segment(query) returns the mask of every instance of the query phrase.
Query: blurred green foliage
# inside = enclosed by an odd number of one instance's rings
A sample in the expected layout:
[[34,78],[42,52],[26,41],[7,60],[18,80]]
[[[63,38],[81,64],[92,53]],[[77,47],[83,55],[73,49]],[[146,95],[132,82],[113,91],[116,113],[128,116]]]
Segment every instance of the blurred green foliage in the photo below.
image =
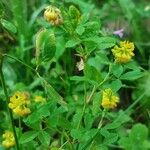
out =
[[[32,113],[28,116],[24,118],[20,118],[14,117],[19,143],[20,149],[55,150],[106,150],[110,149],[141,150],[146,150],[150,149],[148,128],[150,128],[150,105],[149,101],[150,97],[150,44],[149,40],[150,34],[150,5],[148,0],[141,0],[137,1],[133,0],[61,0],[34,0],[30,1],[24,0],[0,0],[0,57],[4,54],[3,71],[9,96],[12,96],[15,91],[29,91],[32,104],[31,109]],[[132,41],[135,45],[135,57],[130,62],[123,64],[115,63],[111,52],[112,47],[122,40],[127,40]],[[110,88],[120,96],[120,105],[114,110],[109,111],[103,116],[104,111],[100,104],[102,99],[102,89]],[[63,18],[63,24],[59,26],[54,26],[46,21],[43,16],[44,8],[49,5],[53,5],[57,7],[61,10]],[[2,86],[0,86],[0,136],[6,130],[11,127],[9,117],[7,113],[7,106]],[[35,103],[34,98],[37,94],[47,99],[47,102],[43,104]],[[112,33],[120,29],[124,29],[123,35],[122,39]],[[84,70],[79,70],[77,63],[82,67],[81,59],[84,63]],[[98,128],[99,121],[103,121],[102,126],[99,130]],[[0,137],[1,142],[3,137]],[[0,149],[3,149],[0,145]]]

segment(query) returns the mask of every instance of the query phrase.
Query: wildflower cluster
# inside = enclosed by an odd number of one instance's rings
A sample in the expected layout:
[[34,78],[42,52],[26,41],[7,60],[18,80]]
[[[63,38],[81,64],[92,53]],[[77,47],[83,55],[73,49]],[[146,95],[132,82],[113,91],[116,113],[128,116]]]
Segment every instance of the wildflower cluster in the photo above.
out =
[[49,22],[54,25],[58,25],[62,24],[63,20],[61,13],[61,11],[57,8],[53,6],[49,5],[51,6],[46,7],[46,10],[44,12],[44,18]]
[[104,106],[102,107],[107,109],[111,108],[113,109],[113,108],[117,107],[117,103],[119,103],[119,97],[114,95],[113,91],[109,88],[110,89],[106,89],[103,91],[102,100],[102,104],[100,105]]
[[10,102],[8,106],[12,109],[13,113],[19,116],[24,116],[30,113],[31,112],[29,108],[27,107],[28,105],[29,103],[30,105],[29,94],[25,92],[21,92],[17,91],[10,99]]
[[121,63],[125,63],[131,60],[131,59],[134,55],[133,50],[134,52],[134,44],[132,42],[126,41],[122,41],[121,43],[120,41],[120,46],[118,46],[116,45],[112,50],[112,52],[115,58],[115,61]]
[[15,145],[15,139],[13,133],[14,132],[9,131],[5,131],[5,132],[2,136],[4,140],[3,139],[2,144],[5,148],[9,148]]

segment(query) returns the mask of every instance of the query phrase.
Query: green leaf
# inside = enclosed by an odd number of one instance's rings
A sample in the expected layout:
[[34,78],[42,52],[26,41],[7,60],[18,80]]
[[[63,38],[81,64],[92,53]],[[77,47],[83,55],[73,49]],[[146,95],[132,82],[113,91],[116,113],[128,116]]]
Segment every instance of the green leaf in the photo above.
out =
[[59,118],[58,114],[57,114],[54,112],[49,116],[48,121],[48,126],[53,127],[55,128],[58,124]]
[[143,76],[143,72],[142,72],[138,70],[133,70],[135,71],[130,71],[122,75],[121,75],[120,79],[125,80],[135,80],[142,77]]
[[85,77],[83,76],[73,76],[69,78],[70,80],[75,81],[85,81]]
[[97,54],[95,57],[90,57],[87,62],[88,64],[88,65],[92,66],[98,70],[99,71],[101,67],[101,61],[99,56],[98,58]]
[[81,41],[78,39],[79,40],[75,39],[72,39],[68,41],[67,42],[65,46],[66,48],[70,48],[74,47],[79,44],[80,44]]
[[98,41],[97,40],[98,44],[98,48],[100,49],[104,49],[113,47],[116,43],[117,39],[116,41],[116,38],[110,37],[100,37]]
[[22,144],[27,143],[31,141],[38,136],[39,133],[36,131],[29,131],[24,133],[23,133],[20,138],[19,140],[20,144]]
[[77,26],[76,31],[78,35],[82,35],[85,30],[86,29],[82,26]]
[[82,110],[78,109],[76,112],[76,113],[73,117],[73,119],[72,126],[77,127],[82,118]]
[[99,52],[100,53],[97,53],[98,58],[99,57],[101,63],[104,64],[110,64],[110,62],[106,54],[105,54],[101,52]]
[[81,142],[86,142],[92,138],[93,137],[94,137],[97,132],[97,129],[86,130],[84,129],[72,129],[71,132],[71,136],[75,139],[77,139]]
[[[145,94],[149,99],[150,95],[150,72],[146,72],[148,71],[144,72],[144,76],[138,81],[138,89],[139,87],[141,92],[145,92]],[[138,96],[138,95],[137,94],[137,96]],[[148,101],[148,103],[149,103],[149,102]]]
[[[104,145],[108,145],[113,143],[117,141],[118,139],[118,134],[117,133],[113,133],[109,132],[105,127],[100,130],[101,136],[102,134],[105,138],[103,142]],[[114,127],[117,128],[118,126],[118,124],[112,126],[109,128],[114,129]],[[117,126],[116,127],[116,125],[117,125]]]
[[56,41],[54,32],[50,30],[44,29],[39,32],[38,33],[36,37],[36,56],[37,64],[41,63],[43,61],[48,61],[52,59],[54,57],[56,49]]
[[110,86],[113,91],[116,92],[122,87],[122,83],[121,80],[117,79],[117,80],[111,82]]
[[74,139],[78,139],[80,141],[82,138],[84,131],[84,130],[79,129],[81,130],[76,129],[72,129],[71,131],[71,135]]
[[131,118],[128,116],[130,115],[128,115],[122,110],[121,109],[118,113],[117,118],[113,121],[115,122],[119,122],[121,124],[131,121]]
[[108,130],[109,129],[115,129],[121,126],[121,122],[113,122],[109,124],[104,127],[104,128]]
[[72,19],[76,20],[78,23],[78,19],[79,20],[81,15],[79,10],[73,5],[72,4],[69,8],[69,12],[68,12],[71,18]]
[[140,123],[136,124],[132,127],[130,134],[128,135],[130,136],[122,137],[121,138],[119,141],[119,144],[126,150],[130,149],[141,150],[141,149],[143,150],[147,150],[149,149],[149,145],[147,144],[146,144],[148,140],[148,128],[144,125]]
[[103,128],[100,130],[100,134],[106,138],[109,137],[110,133],[107,129]]
[[38,135],[38,139],[39,139],[42,145],[47,146],[49,145],[51,136],[50,137],[50,133],[48,133],[45,131],[40,131]]
[[31,114],[25,119],[24,120],[26,124],[26,121],[28,125],[28,123],[31,124],[32,124],[39,121],[40,118],[38,113],[36,111]]
[[102,80],[102,78],[100,72],[93,66],[89,66],[91,65],[86,64],[84,68],[84,71],[86,79],[88,79],[88,80],[93,82],[94,84],[94,81],[96,85],[97,84],[101,82]]
[[139,64],[138,66],[137,62],[133,61],[131,61],[126,63],[125,62],[124,67],[127,68],[134,70],[141,70],[139,68]]
[[17,29],[14,24],[11,23],[11,22],[4,19],[1,19],[1,23],[3,26],[5,28],[9,31],[13,33],[16,33],[17,31]]
[[86,115],[85,113],[84,120],[85,128],[88,129],[90,129],[92,126],[94,119],[93,121],[94,117],[89,113],[87,113]]
[[83,40],[86,41],[92,41],[96,43],[97,44],[97,48],[101,49],[101,50],[109,48],[115,45],[115,44],[117,40],[115,38],[111,37],[103,37],[93,36],[95,37],[90,37]]
[[148,130],[146,126],[142,124],[138,123],[139,124],[134,125],[129,136],[130,139],[135,142],[138,143],[138,142],[141,143],[145,140],[147,139],[148,135]]
[[86,142],[93,138],[96,134],[98,129],[91,129],[89,130],[85,130],[84,134],[82,134],[81,142]]
[[71,130],[72,128],[72,126],[70,122],[64,117],[59,117],[58,124],[58,126],[62,128],[62,129]]
[[[12,12],[13,20],[15,20],[16,25],[20,39],[21,37],[25,38],[31,31],[29,33],[28,28],[29,30],[27,23],[27,1],[25,0],[11,0],[13,1],[9,1],[11,2],[10,5]],[[28,40],[27,38],[26,40]]]
[[99,114],[100,110],[100,104],[101,96],[101,92],[96,92],[93,97],[92,111],[92,114],[95,116]]
[[55,55],[56,59],[60,58],[63,54],[65,51],[65,41],[63,36],[58,36],[60,37],[56,37],[56,51]]
[[46,82],[45,81],[45,86],[47,90],[48,97],[54,101],[61,105],[66,109],[67,109],[67,104],[63,99],[59,93],[49,84]]
[[118,79],[120,76],[123,72],[123,68],[121,64],[117,63],[116,63],[112,65],[112,71],[113,75],[117,77]]
[[[91,52],[95,50],[97,46],[95,42],[91,41],[84,41],[83,44],[85,45],[86,49],[87,56],[88,54],[89,56]],[[77,50],[80,52],[79,50],[81,49]],[[81,52],[82,54],[82,51]]]
[[96,21],[91,21],[89,22],[88,22],[84,24],[85,30],[83,34],[82,35],[82,39],[84,39],[84,41],[88,41],[87,40],[86,38],[90,38],[94,41],[95,40],[90,37],[93,37],[99,33],[100,27],[100,23]]
[[32,124],[39,121],[44,117],[46,117],[50,115],[50,109],[49,111],[50,105],[50,103],[48,103],[46,104],[41,106],[31,114],[25,119],[25,122],[29,122],[27,123]]
[[118,139],[118,134],[116,133],[109,133],[109,135],[106,139],[105,137],[103,144],[109,145],[110,144],[115,143]]

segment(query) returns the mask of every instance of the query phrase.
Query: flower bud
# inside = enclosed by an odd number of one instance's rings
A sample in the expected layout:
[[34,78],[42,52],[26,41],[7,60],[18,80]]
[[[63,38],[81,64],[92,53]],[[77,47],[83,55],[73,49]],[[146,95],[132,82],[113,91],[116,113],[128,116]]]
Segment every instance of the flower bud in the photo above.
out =
[[46,9],[44,13],[44,18],[49,22],[54,25],[59,25],[63,23],[63,19],[61,13],[61,11],[57,8],[53,6],[49,5],[51,6],[46,7]]

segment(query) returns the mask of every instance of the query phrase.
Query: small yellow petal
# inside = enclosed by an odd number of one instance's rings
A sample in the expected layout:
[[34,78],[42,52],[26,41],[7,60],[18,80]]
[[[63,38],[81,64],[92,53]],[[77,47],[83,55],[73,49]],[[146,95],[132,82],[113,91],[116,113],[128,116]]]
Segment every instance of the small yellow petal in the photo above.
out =
[[112,50],[112,52],[115,58],[115,61],[119,63],[124,63],[129,62],[134,55],[133,50],[134,52],[134,44],[131,42],[127,41],[123,41],[121,42],[120,43],[118,47],[116,44]]
[[115,96],[111,89],[109,88],[110,89],[105,89],[103,92],[102,101],[101,106],[102,104],[103,108],[109,109],[112,108],[112,109],[116,107],[117,107],[117,103],[119,103],[119,97]]

